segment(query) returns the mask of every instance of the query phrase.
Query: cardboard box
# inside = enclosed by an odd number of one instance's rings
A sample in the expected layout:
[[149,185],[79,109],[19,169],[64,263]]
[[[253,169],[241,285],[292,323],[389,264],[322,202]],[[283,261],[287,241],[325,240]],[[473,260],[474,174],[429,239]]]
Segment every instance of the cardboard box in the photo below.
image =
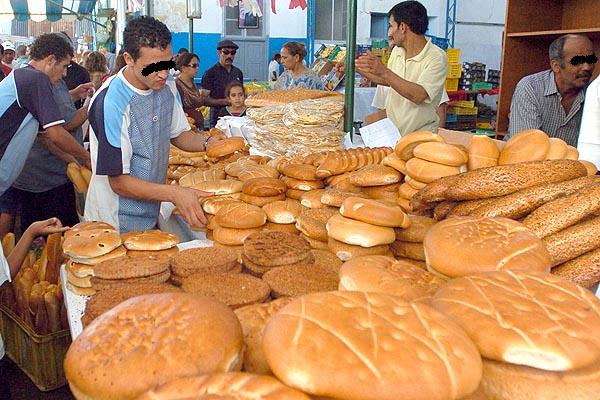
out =
[[383,119],[387,117],[387,115],[386,110],[381,110],[374,113],[365,116],[363,126],[369,125],[373,123]]

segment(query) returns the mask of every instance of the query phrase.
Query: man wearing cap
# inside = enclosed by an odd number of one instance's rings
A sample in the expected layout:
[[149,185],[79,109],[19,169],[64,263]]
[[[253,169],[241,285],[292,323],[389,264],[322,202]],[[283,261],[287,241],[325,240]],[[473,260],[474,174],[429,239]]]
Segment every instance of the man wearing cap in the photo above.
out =
[[225,89],[228,84],[233,81],[238,81],[243,83],[243,74],[241,70],[233,65],[238,46],[232,40],[224,39],[217,44],[217,51],[219,58],[219,62],[207,70],[202,78],[201,87],[206,91],[208,96],[206,104],[211,106],[210,125],[213,128],[216,124],[220,110],[228,105],[228,100],[225,95]]
[[9,75],[13,68],[12,63],[14,59],[15,53],[15,45],[11,42],[7,41],[2,43],[2,48],[3,46],[4,51],[0,65],[0,68],[6,77]]

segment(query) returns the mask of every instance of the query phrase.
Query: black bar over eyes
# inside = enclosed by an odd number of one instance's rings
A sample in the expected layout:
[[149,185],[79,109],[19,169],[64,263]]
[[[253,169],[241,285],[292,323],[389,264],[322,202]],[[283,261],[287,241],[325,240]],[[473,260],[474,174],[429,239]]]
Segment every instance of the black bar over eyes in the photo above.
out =
[[575,56],[571,59],[570,63],[575,66],[586,63],[592,65],[597,63],[598,59],[596,55],[595,54],[592,54],[588,55],[579,55]]
[[173,60],[168,60],[170,61],[162,61],[155,63],[153,63],[147,66],[142,70],[142,74],[143,76],[147,76],[151,74],[152,73],[157,72],[163,70],[168,70],[173,69],[177,66]]

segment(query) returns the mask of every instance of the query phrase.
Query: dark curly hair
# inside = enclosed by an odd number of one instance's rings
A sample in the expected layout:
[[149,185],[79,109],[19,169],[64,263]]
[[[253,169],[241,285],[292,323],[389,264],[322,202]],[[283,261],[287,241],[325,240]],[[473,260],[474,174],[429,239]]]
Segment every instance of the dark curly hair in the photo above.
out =
[[166,49],[171,42],[171,33],[165,24],[155,18],[147,16],[141,16],[130,21],[125,28],[123,33],[124,51],[130,54],[134,61],[138,59],[140,55],[140,49],[144,47]]
[[195,58],[199,60],[199,58],[196,54],[187,52],[179,55],[177,59],[176,66],[177,70],[181,71],[183,66],[185,66],[189,64],[193,58]]
[[418,35],[424,35],[428,28],[428,24],[429,22],[426,8],[419,2],[414,0],[410,1],[404,1],[397,4],[388,12],[388,17],[393,16],[395,21],[398,25],[403,22],[409,27],[412,32]]
[[89,72],[102,72],[107,73],[107,61],[105,56],[101,52],[95,51],[88,55],[84,63],[84,68]]
[[73,57],[74,53],[71,44],[67,42],[62,34],[54,33],[48,33],[40,36],[35,40],[31,46],[30,53],[30,58],[33,60],[42,60],[49,56],[53,55],[58,60],[62,60],[68,57]]

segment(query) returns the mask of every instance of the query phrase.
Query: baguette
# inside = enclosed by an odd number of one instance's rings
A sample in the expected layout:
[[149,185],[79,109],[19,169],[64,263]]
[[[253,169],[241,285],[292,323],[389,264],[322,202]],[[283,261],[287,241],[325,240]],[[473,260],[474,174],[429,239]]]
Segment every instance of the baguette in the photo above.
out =
[[411,205],[413,209],[418,210],[428,208],[428,204],[431,203],[445,200],[445,194],[447,191],[454,183],[460,175],[454,175],[442,178],[428,184],[413,196],[411,200]]
[[489,199],[467,200],[469,201],[458,202],[458,204],[449,211],[447,217],[462,216],[469,216],[472,211],[492,202],[496,199],[490,197]]
[[[425,202],[447,200],[468,200],[481,199],[506,195],[534,186],[546,183],[561,182],[587,176],[587,171],[582,164],[574,160],[546,160],[483,168],[467,172],[454,177],[442,195],[435,198],[421,196],[420,200]],[[444,180],[449,178],[440,178]]]
[[552,235],[546,237],[542,239],[548,250],[552,258],[552,265],[553,267],[578,257],[588,252],[600,247],[600,235],[597,234],[600,230],[600,216],[594,218],[570,227]]
[[579,222],[586,217],[600,210],[600,183],[596,183],[583,188],[572,194],[561,198],[556,199],[541,206],[524,219],[523,224],[541,238],[545,238]]
[[67,173],[68,177],[71,181],[75,187],[75,190],[80,193],[87,193],[87,186],[86,182],[81,173],[79,165],[73,162],[72,162],[67,165]]
[[61,305],[54,292],[54,290],[48,290],[44,295],[44,299],[45,307],[48,319],[48,329],[49,333],[57,332],[61,329],[60,312],[60,307]]
[[557,183],[551,183],[539,185],[531,188],[522,190],[511,194],[493,199],[493,201],[481,206],[469,213],[470,216],[481,217],[505,217],[517,220],[526,216],[544,204],[563,196],[567,196],[598,181],[596,176],[590,176]]
[[53,283],[57,283],[59,279],[60,269],[63,260],[62,255],[62,233],[53,233],[48,236],[46,244],[47,254],[47,263],[44,280]]
[[445,219],[452,210],[453,208],[457,206],[458,203],[453,201],[444,201],[440,203],[434,208],[433,215],[434,219],[438,221]]
[[3,253],[5,257],[7,257],[13,249],[15,246],[15,234],[11,232],[8,232],[2,239],[2,243]]
[[82,166],[80,169],[80,173],[86,184],[86,186],[89,186],[91,179],[92,175],[92,171],[90,170],[86,167]]
[[600,248],[598,248],[566,262],[552,269],[551,273],[586,288],[590,289],[600,281]]

